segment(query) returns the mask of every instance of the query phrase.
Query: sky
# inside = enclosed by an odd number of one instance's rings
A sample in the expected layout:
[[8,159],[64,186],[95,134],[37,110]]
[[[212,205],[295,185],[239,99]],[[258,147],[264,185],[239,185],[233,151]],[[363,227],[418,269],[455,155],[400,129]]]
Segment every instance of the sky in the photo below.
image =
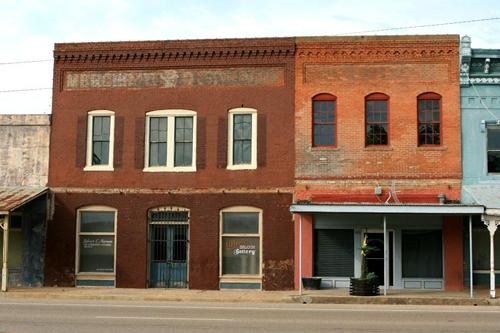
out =
[[[367,31],[492,18],[500,18],[500,2],[496,0],[473,1],[425,0],[416,1],[376,0],[357,1],[317,0],[300,1],[268,0],[215,0],[209,1],[167,0],[0,0],[0,114],[39,113],[51,113],[52,53],[55,42],[67,42],[182,39],[308,36],[350,34],[362,35],[413,34],[456,34],[471,36],[473,48],[500,48],[500,19],[478,22],[371,32]],[[11,64],[17,62],[43,60],[38,62]],[[43,89],[13,92],[12,90]]]

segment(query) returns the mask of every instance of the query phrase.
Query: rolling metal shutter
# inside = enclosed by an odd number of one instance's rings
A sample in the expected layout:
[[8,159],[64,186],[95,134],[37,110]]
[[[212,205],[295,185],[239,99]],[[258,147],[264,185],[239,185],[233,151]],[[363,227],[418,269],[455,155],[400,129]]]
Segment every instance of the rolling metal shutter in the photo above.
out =
[[315,229],[314,234],[314,276],[350,277],[354,276],[354,231],[351,229]]

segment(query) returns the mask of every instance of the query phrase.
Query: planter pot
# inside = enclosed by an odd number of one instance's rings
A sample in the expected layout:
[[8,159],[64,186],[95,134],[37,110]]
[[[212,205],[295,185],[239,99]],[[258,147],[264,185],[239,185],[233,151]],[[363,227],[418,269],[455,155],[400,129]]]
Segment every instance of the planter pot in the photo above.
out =
[[314,278],[310,277],[312,278],[302,278],[302,282],[304,289],[311,290],[319,290],[321,286],[321,278]]
[[374,296],[379,295],[379,285],[377,279],[355,278],[350,278],[350,295],[359,296]]

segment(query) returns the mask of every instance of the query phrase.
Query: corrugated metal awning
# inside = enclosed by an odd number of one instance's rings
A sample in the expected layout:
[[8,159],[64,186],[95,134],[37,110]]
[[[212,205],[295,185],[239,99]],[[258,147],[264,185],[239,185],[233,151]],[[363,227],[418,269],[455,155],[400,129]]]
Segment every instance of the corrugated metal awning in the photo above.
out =
[[456,214],[461,215],[480,214],[484,214],[484,207],[477,205],[470,205],[448,204],[439,205],[425,204],[402,205],[396,204],[339,204],[302,204],[300,203],[291,205],[290,210],[293,213],[352,213],[397,214]]
[[49,188],[43,187],[28,187],[21,186],[17,187],[0,187],[0,214],[7,214],[11,211],[34,199],[47,192]]

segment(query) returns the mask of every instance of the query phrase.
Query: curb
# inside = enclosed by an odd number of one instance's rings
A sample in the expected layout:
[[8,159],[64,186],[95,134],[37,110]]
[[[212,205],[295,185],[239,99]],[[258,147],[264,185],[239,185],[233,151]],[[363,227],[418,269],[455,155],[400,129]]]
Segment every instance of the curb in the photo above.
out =
[[310,304],[368,304],[391,305],[437,305],[460,306],[500,306],[500,299],[473,298],[463,298],[441,297],[384,297],[378,296],[374,297],[366,296],[351,296],[347,297],[339,296],[296,296],[291,298],[297,303]]

